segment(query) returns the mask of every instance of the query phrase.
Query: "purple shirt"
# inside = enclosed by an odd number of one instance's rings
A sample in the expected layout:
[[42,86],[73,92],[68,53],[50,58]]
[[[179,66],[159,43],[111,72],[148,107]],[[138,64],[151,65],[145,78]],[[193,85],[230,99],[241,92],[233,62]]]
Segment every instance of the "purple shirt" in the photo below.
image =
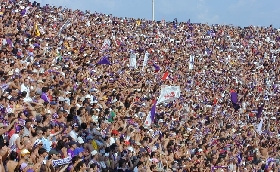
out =
[[50,102],[48,95],[46,93],[42,93],[41,98],[42,99],[46,102]]
[[68,155],[71,155],[72,158],[75,156],[74,151],[70,149],[68,149],[67,152]]

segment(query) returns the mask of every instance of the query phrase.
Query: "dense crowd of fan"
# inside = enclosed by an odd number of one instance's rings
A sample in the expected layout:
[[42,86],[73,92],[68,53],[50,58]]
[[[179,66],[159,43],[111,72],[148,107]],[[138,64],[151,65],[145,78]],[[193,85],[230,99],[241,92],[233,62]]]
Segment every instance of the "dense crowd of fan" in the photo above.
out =
[[[213,25],[185,22],[148,21],[144,19],[122,18],[101,14],[50,6],[41,7],[37,2],[31,3],[26,0],[2,0],[0,14],[0,76],[1,80],[0,99],[0,171],[45,172],[43,171],[96,172],[106,171],[141,172],[170,171],[195,172],[212,171],[243,172],[280,171],[280,159],[279,92],[280,82],[279,59],[280,31],[272,27],[259,27],[251,26],[242,28],[228,25]],[[152,107],[158,99],[163,85],[180,86],[180,97],[168,102],[156,104],[155,115],[150,124],[146,123]]]

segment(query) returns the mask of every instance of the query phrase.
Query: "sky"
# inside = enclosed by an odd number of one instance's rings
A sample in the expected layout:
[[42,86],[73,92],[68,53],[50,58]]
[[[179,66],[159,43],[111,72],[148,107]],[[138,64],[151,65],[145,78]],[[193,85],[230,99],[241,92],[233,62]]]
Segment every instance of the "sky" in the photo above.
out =
[[[180,22],[186,22],[189,18],[192,23],[225,24],[231,24],[235,26],[239,26],[244,27],[252,25],[255,26],[268,26],[272,24],[275,28],[280,28],[280,9],[279,11],[280,0],[206,0],[154,0],[155,7],[154,8],[155,20],[159,21],[163,19],[167,21],[173,21],[175,17]],[[152,0],[35,0],[43,5],[48,4],[54,6],[60,6],[73,9],[88,10],[92,12],[97,12],[105,14],[111,14],[114,16],[121,17],[144,18],[150,20],[152,19]]]

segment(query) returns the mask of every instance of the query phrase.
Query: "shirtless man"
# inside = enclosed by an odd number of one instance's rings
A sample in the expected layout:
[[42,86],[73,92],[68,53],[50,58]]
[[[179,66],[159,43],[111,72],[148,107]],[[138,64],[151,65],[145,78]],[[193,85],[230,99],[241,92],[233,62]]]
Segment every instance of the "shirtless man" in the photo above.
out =
[[17,153],[15,152],[11,152],[9,156],[9,159],[7,163],[7,168],[8,172],[13,172],[17,169],[15,168],[18,168],[19,163],[16,161],[15,161],[17,157]]

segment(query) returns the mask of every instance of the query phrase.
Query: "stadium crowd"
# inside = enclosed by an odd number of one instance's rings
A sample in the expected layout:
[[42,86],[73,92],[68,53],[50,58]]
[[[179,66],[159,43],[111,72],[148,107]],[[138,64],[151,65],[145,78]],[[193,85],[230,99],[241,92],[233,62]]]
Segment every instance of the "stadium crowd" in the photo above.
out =
[[[31,3],[26,0],[2,0],[0,14],[0,74],[1,78],[0,101],[1,120],[0,127],[0,171],[44,172],[54,171],[87,172],[154,172],[158,171],[195,172],[213,171],[224,172],[261,172],[280,171],[279,119],[279,88],[280,84],[279,59],[280,31],[272,27],[259,27],[251,26],[243,28],[229,25],[214,25],[186,22],[149,21],[144,19],[120,18],[95,12],[74,10],[46,5],[42,8],[37,2]],[[157,100],[163,85],[180,86],[180,97],[171,101],[157,104],[154,119],[147,123],[151,109]]]

